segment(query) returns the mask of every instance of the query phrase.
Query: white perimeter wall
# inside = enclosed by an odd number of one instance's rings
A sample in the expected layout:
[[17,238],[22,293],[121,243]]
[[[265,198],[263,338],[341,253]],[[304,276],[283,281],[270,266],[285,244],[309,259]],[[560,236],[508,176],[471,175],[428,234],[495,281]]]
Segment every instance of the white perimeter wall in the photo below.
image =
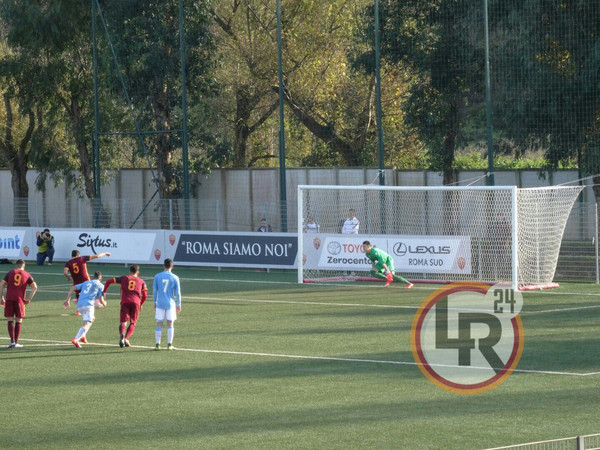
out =
[[[214,171],[211,175],[193,180],[195,186],[192,204],[192,221],[194,229],[228,231],[254,231],[261,217],[266,217],[276,231],[281,231],[279,176],[279,169],[231,169]],[[37,172],[31,170],[27,176],[30,188],[28,207],[31,226],[36,227],[66,228],[88,226],[85,221],[87,202],[73,187],[63,184],[56,185],[50,180],[46,181],[45,192],[37,191],[35,187]],[[124,169],[114,174],[113,178],[101,188],[103,201],[114,204],[111,208],[113,217],[112,228],[128,228],[131,216],[136,217],[156,191],[149,170]],[[301,168],[287,170],[288,231],[296,231],[297,184],[352,185],[378,184],[378,169],[350,168]],[[576,180],[579,173],[575,170],[556,172],[542,176],[535,170],[496,171],[495,178],[496,185],[516,185],[520,187],[533,187],[554,185]],[[400,171],[386,170],[386,185],[438,186],[442,184],[441,173],[425,171]],[[565,237],[573,239],[587,238],[593,227],[592,213],[595,200],[591,189],[585,189],[581,202],[575,204],[585,225],[568,225]],[[0,169],[0,226],[12,226],[14,206],[10,171]],[[461,171],[456,173],[461,185],[485,185],[484,171]],[[150,207],[133,228],[157,228],[154,211]]]

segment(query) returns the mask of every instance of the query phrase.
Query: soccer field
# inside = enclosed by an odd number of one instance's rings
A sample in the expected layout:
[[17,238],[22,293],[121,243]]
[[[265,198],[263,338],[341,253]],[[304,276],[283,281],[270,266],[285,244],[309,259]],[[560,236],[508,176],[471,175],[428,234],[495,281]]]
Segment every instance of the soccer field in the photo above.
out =
[[[182,282],[183,307],[175,328],[175,351],[154,351],[154,313],[151,301],[143,308],[130,348],[118,348],[118,289],[108,289],[108,307],[96,312],[97,320],[88,334],[89,344],[79,351],[70,342],[82,323],[73,308],[63,311],[62,304],[70,287],[59,264],[49,267],[28,266],[40,289],[27,311],[20,340],[25,348],[9,350],[5,319],[0,330],[0,382],[3,398],[0,447],[43,448],[333,448],[475,449],[600,432],[600,343],[598,337],[600,321],[600,289],[594,284],[562,284],[559,289],[524,293],[523,323],[525,336],[523,355],[515,373],[496,389],[469,397],[444,391],[426,379],[414,362],[410,345],[411,324],[417,308],[437,286],[418,285],[410,291],[395,283],[385,290],[382,283],[297,285],[295,273],[211,270],[174,267]],[[91,263],[90,271],[101,269],[105,278],[126,274],[125,266]],[[142,267],[141,275],[150,288],[158,267]]]

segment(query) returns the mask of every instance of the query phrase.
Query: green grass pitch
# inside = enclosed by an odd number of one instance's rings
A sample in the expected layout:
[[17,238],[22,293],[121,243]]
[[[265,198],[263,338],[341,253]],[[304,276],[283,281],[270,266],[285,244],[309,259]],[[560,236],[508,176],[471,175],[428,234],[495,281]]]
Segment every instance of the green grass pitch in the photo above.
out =
[[[150,301],[143,310],[129,348],[118,348],[118,287],[110,286],[107,308],[97,311],[97,319],[88,335],[89,344],[79,351],[70,343],[82,322],[72,307],[66,311],[61,307],[69,288],[60,264],[49,267],[28,266],[40,288],[28,309],[21,336],[22,349],[9,350],[5,320],[0,323],[0,383],[2,395],[0,447],[23,448],[291,448],[432,448],[475,449],[600,432],[598,417],[600,410],[600,289],[594,284],[562,284],[558,290],[525,293],[522,316],[525,335],[524,351],[516,372],[494,390],[471,396],[448,393],[429,382],[415,365],[410,348],[411,323],[417,307],[437,286],[418,285],[409,291],[396,284],[385,290],[382,283],[356,283],[321,285],[297,285],[295,273],[211,270],[175,267],[182,281],[183,309],[176,324],[175,351],[154,351],[154,312]],[[90,271],[101,269],[105,278],[127,273],[122,265],[90,264]],[[141,275],[150,287],[158,267],[143,267]]]

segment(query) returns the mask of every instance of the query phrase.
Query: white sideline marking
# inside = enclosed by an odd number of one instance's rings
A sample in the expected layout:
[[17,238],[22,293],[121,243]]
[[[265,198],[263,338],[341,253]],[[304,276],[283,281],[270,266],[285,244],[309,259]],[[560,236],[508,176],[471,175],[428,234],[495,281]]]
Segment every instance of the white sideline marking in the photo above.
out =
[[325,302],[278,300],[254,299],[243,299],[215,297],[197,296],[183,296],[183,298],[198,300],[204,300],[228,302],[266,303],[293,304],[309,305],[330,306],[362,307],[390,308],[403,309],[419,309],[419,306],[403,305],[366,304],[358,303],[347,303]]
[[[280,284],[302,286],[308,286],[295,282],[268,280],[231,280],[208,278],[200,278],[180,277],[180,280],[190,281],[213,282],[231,282],[238,283],[261,284]],[[543,292],[532,290],[525,293],[532,295],[549,295],[580,296],[591,296],[600,297],[600,293],[589,293],[567,292],[548,290],[543,290]],[[321,283],[311,283],[310,286],[339,286],[344,287],[354,286],[347,283],[342,283],[325,282]],[[412,291],[425,290],[435,290],[435,285],[428,284],[424,285],[416,284]],[[37,272],[29,271],[33,275],[65,276],[62,273],[51,273]],[[64,284],[53,285],[50,287],[62,287],[71,288],[68,281]],[[142,275],[141,278],[146,281],[153,280],[153,276]],[[374,287],[370,284],[365,286],[355,286],[357,287]],[[108,275],[104,275],[105,279]],[[116,277],[121,275],[113,275]]]
[[[309,305],[330,306],[363,307],[385,308],[398,309],[410,309],[417,310],[422,309],[421,306],[405,305],[364,304],[362,303],[346,303],[324,302],[302,301],[276,300],[252,299],[245,299],[225,298],[215,297],[193,296],[182,296],[186,298],[198,300],[204,300],[228,302],[266,303],[293,304]],[[593,305],[589,306],[560,308],[545,310],[522,311],[521,314],[534,314],[556,312],[571,311],[600,308],[600,305]],[[458,308],[449,308],[449,310],[454,310]]]
[[570,307],[566,308],[558,308],[546,310],[528,311],[523,311],[520,313],[529,314],[539,314],[555,312],[575,311],[579,310],[594,309],[600,308],[600,305],[593,305],[589,306]]
[[[421,306],[348,303],[322,302],[298,301],[274,300],[248,299],[216,298],[201,296],[189,296],[183,295],[182,298],[216,301],[229,302],[266,303],[293,304],[329,306],[364,307],[401,309],[411,309],[418,310]],[[600,305],[561,308],[557,308],[544,310],[522,311],[521,314],[525,315],[557,312],[574,311],[600,308]],[[59,293],[64,295],[72,285],[64,284],[44,286],[39,291]],[[236,283],[299,285],[296,282],[259,280],[233,280]],[[562,292],[547,290],[542,293],[547,295],[584,296],[599,297],[600,293],[584,293]],[[210,278],[196,278],[180,277],[180,280],[208,282],[230,282],[231,280],[216,279]],[[348,286],[348,284],[342,283],[313,283],[310,285],[335,286]],[[411,290],[416,291],[423,289],[426,290],[434,290],[430,285],[422,286],[417,285]],[[56,291],[44,289],[47,288],[62,287],[64,286],[65,290]],[[54,274],[30,272],[35,275],[37,274],[65,276],[61,273]],[[114,292],[108,292],[106,296],[116,296],[121,295],[116,291]],[[529,291],[528,294],[538,295],[542,294],[536,291]],[[145,280],[152,280],[153,276],[147,277],[141,277]]]
[[[422,308],[421,306],[407,305],[363,304],[365,303],[346,303],[326,302],[304,301],[276,300],[258,299],[233,298],[213,297],[202,296],[182,295],[182,299],[205,300],[224,303],[231,302],[286,304],[312,305],[325,306],[360,307],[384,308],[395,309],[411,309],[416,311]],[[557,312],[574,311],[590,309],[599,309],[600,305],[592,305],[588,306],[570,307],[541,310],[522,311],[521,314],[525,315],[538,314]],[[38,291],[65,294],[62,290],[58,291],[50,290],[42,288]],[[106,296],[116,297],[120,295],[117,291],[112,292],[108,292]],[[589,294],[594,296],[597,294]]]
[[[375,360],[367,359],[318,356],[296,355],[238,351],[203,349],[190,349],[175,347],[176,351],[199,353],[222,354],[277,358],[311,360],[328,361],[360,363],[398,365],[417,366],[423,365],[415,362],[405,361]],[[550,371],[526,369],[513,369],[512,372],[552,375],[559,375],[585,377],[600,374],[600,372],[579,373],[575,372]],[[40,343],[29,347],[64,346],[73,346],[71,342],[51,340],[31,339],[20,339],[20,341]],[[451,365],[433,364],[430,367],[445,367],[484,370],[489,370],[489,367],[467,367]],[[119,344],[93,343],[89,343],[82,346],[119,347]],[[153,346],[132,345],[131,348],[154,350]],[[9,338],[0,338],[7,341]],[[10,351],[20,351],[18,349]]]

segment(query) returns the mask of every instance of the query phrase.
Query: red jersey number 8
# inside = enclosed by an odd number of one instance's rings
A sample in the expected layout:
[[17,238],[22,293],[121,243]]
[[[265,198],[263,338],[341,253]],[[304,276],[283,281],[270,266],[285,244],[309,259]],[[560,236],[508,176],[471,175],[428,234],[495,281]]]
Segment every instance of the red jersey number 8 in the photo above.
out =
[[130,280],[128,284],[128,288],[130,291],[134,291],[136,287],[136,283],[135,280]]

